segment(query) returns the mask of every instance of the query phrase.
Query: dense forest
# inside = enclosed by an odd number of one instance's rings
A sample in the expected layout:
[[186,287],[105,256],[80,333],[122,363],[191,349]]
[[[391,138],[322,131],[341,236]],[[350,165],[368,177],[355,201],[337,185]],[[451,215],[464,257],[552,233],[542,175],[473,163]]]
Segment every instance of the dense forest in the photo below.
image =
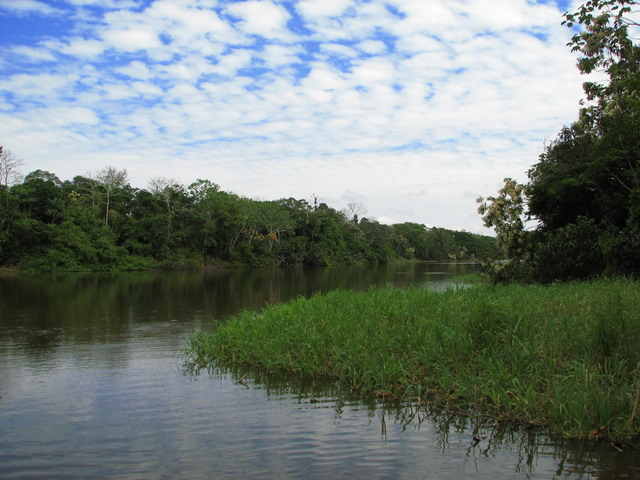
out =
[[[498,241],[513,261],[503,266],[492,266],[495,279],[543,282],[583,279],[603,275],[626,275],[637,276],[640,271],[640,48],[637,44],[640,28],[638,0],[590,0],[573,13],[566,13],[564,23],[571,28],[579,28],[568,45],[579,54],[578,67],[583,74],[597,73],[607,79],[603,82],[584,82],[585,99],[582,103],[577,121],[562,130],[554,141],[549,144],[535,165],[528,172],[529,182],[524,186],[509,178],[497,195],[478,199],[486,226],[495,228]],[[536,225],[532,228],[525,227],[532,222]]]
[[323,203],[287,198],[274,201],[253,200],[225,191],[209,180],[198,180],[186,187],[164,177],[150,180],[148,189],[133,188],[128,182],[126,170],[108,167],[87,176],[76,176],[70,181],[62,181],[53,173],[37,170],[21,178],[19,172],[20,161],[10,150],[0,147],[0,266],[14,266],[26,270],[85,270],[187,268],[224,264],[258,266],[303,265],[325,265],[364,262],[380,263],[401,259],[434,260],[462,260],[502,256],[493,237],[409,223],[388,226],[363,217],[364,206],[351,204],[341,212]]

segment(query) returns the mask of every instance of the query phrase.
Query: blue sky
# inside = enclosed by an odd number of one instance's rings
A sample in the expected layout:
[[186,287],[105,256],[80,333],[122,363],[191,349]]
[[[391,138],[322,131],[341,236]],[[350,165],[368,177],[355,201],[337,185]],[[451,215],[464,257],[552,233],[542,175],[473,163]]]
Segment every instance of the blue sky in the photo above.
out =
[[63,180],[93,172],[110,165],[128,170],[131,185],[146,189],[150,178],[167,177],[186,185],[200,178],[212,180],[225,190],[258,199],[318,197],[337,209],[362,201],[369,217],[388,223],[408,221],[484,233],[474,198],[494,194],[507,175],[525,182],[526,172],[558,130],[576,119],[584,79],[577,72],[574,55],[566,45],[572,33],[560,25],[563,13],[581,2],[493,0],[0,0],[0,143],[24,160],[23,174],[39,168],[56,174]]

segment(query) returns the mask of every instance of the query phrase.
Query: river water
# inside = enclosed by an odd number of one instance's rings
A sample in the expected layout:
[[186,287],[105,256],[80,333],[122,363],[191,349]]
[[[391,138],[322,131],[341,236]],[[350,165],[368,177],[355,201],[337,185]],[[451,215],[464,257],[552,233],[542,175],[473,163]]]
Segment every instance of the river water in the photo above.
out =
[[180,354],[189,335],[200,330],[209,330],[244,308],[258,310],[268,304],[338,288],[362,289],[388,283],[401,286],[417,283],[432,288],[444,288],[451,276],[468,271],[469,264],[405,264],[374,267],[335,267],[319,269],[261,270],[228,270],[181,273],[150,273],[18,275],[0,275],[0,479],[176,479],[307,478],[311,479],[372,478],[424,479],[624,479],[640,478],[639,452],[621,452],[609,446],[550,439],[540,432],[493,431],[478,419],[453,418],[414,410],[411,406],[383,405],[371,399],[354,396],[331,383],[302,379],[280,378],[219,370],[193,375],[185,372]]

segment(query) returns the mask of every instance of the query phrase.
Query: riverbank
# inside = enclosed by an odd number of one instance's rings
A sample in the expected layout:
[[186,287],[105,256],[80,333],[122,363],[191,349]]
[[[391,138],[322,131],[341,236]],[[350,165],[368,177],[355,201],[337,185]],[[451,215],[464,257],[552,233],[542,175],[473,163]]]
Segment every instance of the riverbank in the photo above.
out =
[[213,365],[244,365],[299,375],[319,375],[340,379],[354,389],[472,412],[481,411],[499,419],[540,426],[567,437],[607,439],[618,442],[636,442],[640,436],[640,283],[622,279],[546,286],[479,286],[435,292],[420,288],[373,288],[363,293],[340,290],[269,307],[261,313],[244,312],[211,333],[192,336],[187,352],[188,361],[198,368]]

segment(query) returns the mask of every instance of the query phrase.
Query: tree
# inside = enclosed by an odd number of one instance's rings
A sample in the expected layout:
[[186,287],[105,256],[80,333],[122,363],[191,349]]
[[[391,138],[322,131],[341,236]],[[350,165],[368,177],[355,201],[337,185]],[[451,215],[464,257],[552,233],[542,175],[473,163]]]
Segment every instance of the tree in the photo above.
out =
[[[598,69],[604,70],[611,80],[638,71],[638,46],[633,44],[633,40],[629,35],[629,26],[640,26],[637,18],[638,10],[634,10],[634,6],[639,5],[638,0],[589,0],[575,12],[564,14],[565,19],[562,23],[570,28],[577,24],[582,26],[583,30],[574,35],[568,45],[572,47],[572,51],[578,51],[583,55],[578,62],[578,68],[583,73],[590,73]],[[597,94],[603,91],[598,88],[589,90],[595,84],[587,84],[587,94]]]
[[324,203],[319,203],[313,207],[308,216],[304,219],[304,223],[299,227],[298,232],[301,236],[306,238],[305,247],[305,254],[303,262],[308,265],[331,265],[339,262],[343,260],[346,252],[346,245],[344,239],[344,231],[341,227],[344,223],[344,218],[342,214]]
[[101,185],[92,175],[89,171],[85,176],[77,175],[70,181],[65,182],[64,186],[67,191],[73,191],[80,195],[79,200],[98,216],[100,216],[99,211],[99,206],[101,203],[102,194],[100,193]]
[[630,35],[629,27],[640,27],[640,11],[636,8],[640,3],[636,0],[590,0],[573,13],[565,13],[565,24],[571,28],[577,23],[584,28],[575,34],[568,45],[575,51],[582,54],[578,61],[578,69],[585,74],[600,71],[606,74],[607,79],[604,83],[584,82],[583,87],[588,100],[595,103],[582,108],[577,125],[586,132],[602,138],[599,160],[599,167],[612,177],[624,188],[631,190],[640,188],[640,165],[638,161],[638,114],[640,82],[640,48]]
[[52,233],[63,220],[67,207],[67,200],[61,188],[54,181],[58,178],[47,172],[36,171],[26,176],[23,183],[14,185],[7,191],[3,185],[2,189],[8,203],[0,208],[0,262],[18,265],[25,259],[39,257],[45,253],[51,242]]
[[526,194],[527,213],[538,221],[537,229],[528,236],[521,230],[518,216],[523,214],[522,202],[509,193],[513,185],[486,204],[479,209],[487,226],[495,226],[499,241],[517,258],[527,258],[529,279],[545,282],[583,278],[603,273],[636,274],[640,272],[640,246],[638,217],[640,194],[640,60],[640,50],[635,39],[630,36],[630,27],[639,28],[637,0],[589,0],[574,13],[565,13],[565,23],[569,28],[580,28],[568,45],[582,56],[578,60],[578,70],[586,74],[598,71],[607,74],[605,83],[585,82],[584,87],[587,102],[583,102],[576,122],[562,129],[556,140],[550,143],[535,165],[528,172],[529,184],[519,192]]
[[105,209],[104,222],[107,227],[109,224],[109,219],[113,198],[119,189],[123,188],[127,183],[127,179],[128,175],[126,169],[119,170],[111,166],[108,166],[98,172],[96,178],[101,185],[105,195]]
[[184,192],[184,188],[173,178],[161,177],[154,177],[149,180],[149,189],[151,193],[161,198],[163,203],[165,206],[167,214],[170,218],[174,213],[176,192]]
[[220,236],[217,231],[218,227],[226,213],[223,207],[222,194],[218,185],[208,180],[199,179],[188,186],[187,191],[190,198],[193,203],[193,208],[190,213],[190,236],[194,243],[195,248],[200,251],[203,257],[213,256],[220,253],[217,249],[219,245]]
[[265,237],[268,242],[270,252],[273,248],[274,244],[279,244],[282,236],[291,231],[294,225],[291,217],[289,211],[281,206],[279,202],[275,201],[268,201],[264,202],[259,202],[259,207],[257,213],[260,224],[264,231]]
[[593,162],[593,149],[594,137],[586,132],[578,124],[563,129],[557,139],[550,143],[546,150],[539,158],[539,162],[529,170],[528,175],[530,180],[527,192],[529,196],[528,206],[530,215],[538,219],[543,229],[556,229],[574,221],[579,216],[588,214],[597,202],[597,193],[593,183],[593,179],[585,176],[589,164]]
[[504,178],[504,185],[499,191],[497,197],[489,196],[486,200],[481,196],[476,200],[480,205],[477,210],[482,216],[485,227],[493,227],[496,233],[497,242],[510,259],[522,259],[524,252],[526,231],[524,227],[527,219],[525,212],[526,201],[525,196],[525,186],[510,178]]
[[0,145],[0,185],[7,188],[22,181],[22,176],[20,172],[20,168],[24,162],[20,159],[11,151]]
[[399,237],[404,238],[406,243],[406,253],[410,258],[413,257],[420,260],[430,260],[433,258],[430,258],[432,246],[429,241],[427,228],[425,225],[407,222],[401,224],[397,224],[393,226]]
[[178,184],[175,179],[163,177],[155,177],[149,180],[149,185],[151,193],[161,201],[165,209],[165,243],[167,246],[170,242],[170,238],[173,231],[174,218],[180,205],[184,203],[186,195],[184,187]]
[[492,277],[493,281],[497,282],[515,280],[525,280],[529,275],[528,270],[531,265],[525,262],[529,259],[529,243],[530,237],[529,232],[525,231],[525,224],[529,217],[525,214],[526,198],[526,187],[510,178],[504,178],[504,185],[499,191],[496,197],[491,196],[486,199],[479,197],[476,202],[480,204],[478,211],[481,215],[486,227],[493,227],[496,234],[497,245],[504,251],[509,262],[504,264],[496,264],[492,258],[481,258],[482,269]]
[[130,214],[126,215],[121,228],[121,244],[133,255],[153,258],[159,260],[164,259],[168,249],[166,245],[166,216],[163,212],[163,206],[158,197],[143,189],[135,193]]
[[11,193],[16,195],[19,205],[20,210],[30,218],[46,224],[52,224],[59,223],[63,216],[66,208],[67,200],[61,188],[59,179],[54,175],[48,172],[36,171],[27,175],[23,183],[12,187]]
[[393,247],[396,239],[396,233],[393,229],[374,220],[370,220],[366,218],[361,218],[359,226],[362,231],[364,241],[367,247],[367,260],[371,262],[380,263],[385,263],[398,256]]
[[39,269],[81,269],[85,268],[100,269],[110,269],[122,262],[126,255],[126,251],[121,247],[116,247],[114,234],[92,211],[82,204],[80,194],[72,190],[68,195],[67,207],[60,223],[52,226],[50,233],[50,241],[45,254],[41,259],[28,259],[32,267],[38,266]]
[[8,235],[7,231],[12,219],[17,213],[17,206],[15,201],[9,190],[12,185],[21,182],[21,174],[19,169],[22,165],[23,161],[15,156],[15,154],[2,146],[0,146],[0,251],[3,244],[7,241]]
[[344,213],[346,219],[353,222],[353,223],[357,224],[359,220],[367,213],[367,209],[363,202],[349,202],[346,208],[343,213]]

